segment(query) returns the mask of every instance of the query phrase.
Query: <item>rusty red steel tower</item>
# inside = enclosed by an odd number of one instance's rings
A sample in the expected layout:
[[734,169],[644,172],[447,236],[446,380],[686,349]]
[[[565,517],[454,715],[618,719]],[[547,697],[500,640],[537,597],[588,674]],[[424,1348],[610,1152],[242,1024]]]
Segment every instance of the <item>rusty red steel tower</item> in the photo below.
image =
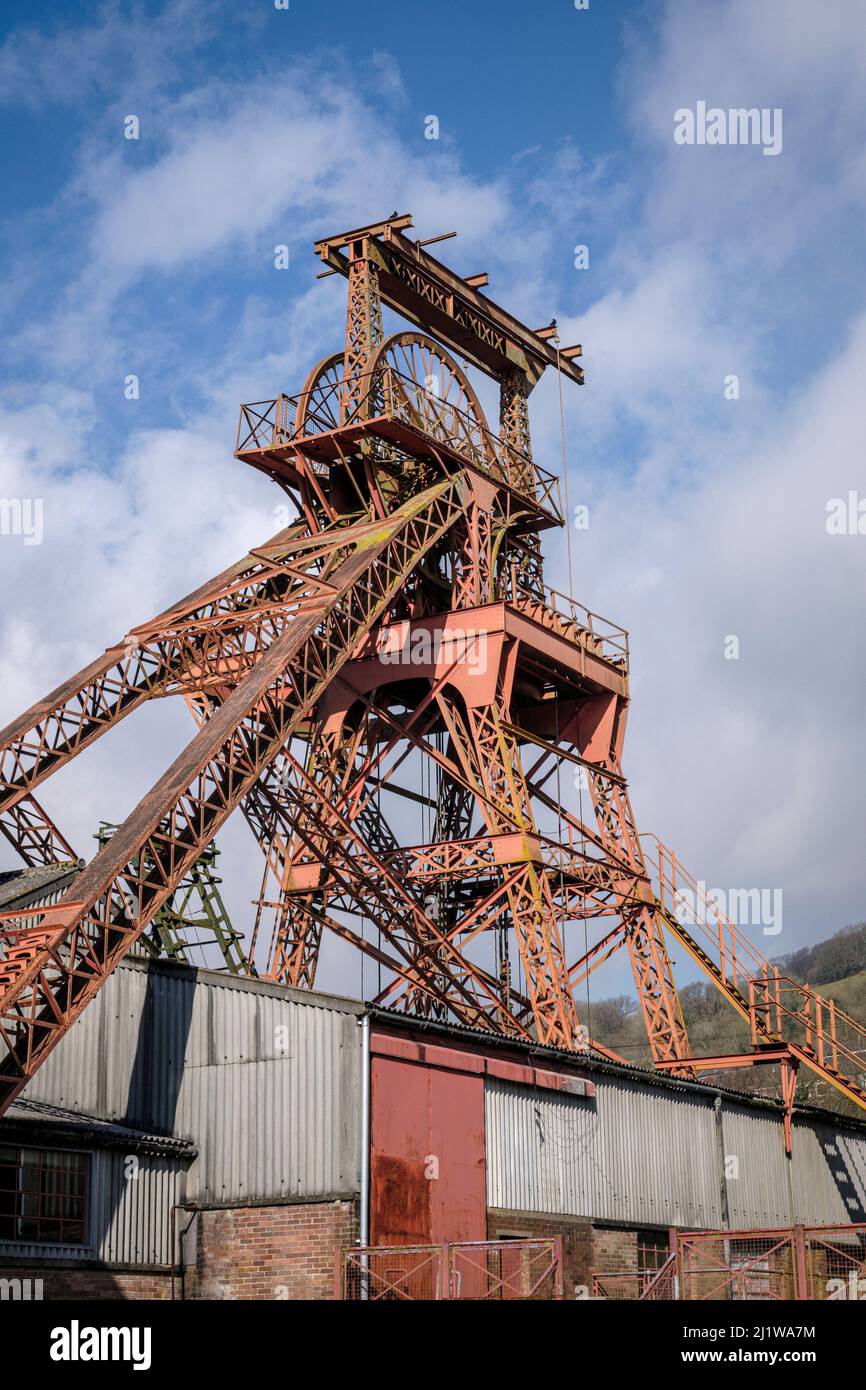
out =
[[[796,1070],[802,1062],[866,1107],[862,1055],[866,1029],[804,986],[782,978],[658,842],[644,854],[621,765],[630,676],[627,633],[546,584],[541,534],[563,524],[557,478],[532,458],[529,395],[548,366],[581,385],[580,347],[560,348],[554,326],[533,332],[480,292],[487,276],[461,278],[406,235],[412,217],[398,216],[316,243],[325,271],[347,277],[348,307],[344,347],[314,367],[300,393],[242,406],[236,457],[268,475],[295,502],[297,521],[170,609],[135,630],[0,733],[0,828],[30,865],[75,857],[36,797],[40,783],[146,701],[174,694],[184,697],[199,727],[190,743],[54,905],[0,915],[0,1109],[8,1105],[166,903],[236,807],[250,824],[264,857],[262,892],[241,968],[296,987],[312,989],[326,932],[354,945],[379,971],[378,1004],[571,1050],[609,1051],[580,1024],[578,986],[620,948],[627,951],[655,1065],[688,1078],[709,1067],[781,1063],[789,1128]],[[687,951],[749,1027],[750,1046],[738,1057],[694,1057],[673,976],[668,938]],[[500,399],[497,432],[490,429],[468,369],[493,379]],[[587,812],[563,804],[562,775],[585,789]],[[385,336],[383,308],[413,325]]]

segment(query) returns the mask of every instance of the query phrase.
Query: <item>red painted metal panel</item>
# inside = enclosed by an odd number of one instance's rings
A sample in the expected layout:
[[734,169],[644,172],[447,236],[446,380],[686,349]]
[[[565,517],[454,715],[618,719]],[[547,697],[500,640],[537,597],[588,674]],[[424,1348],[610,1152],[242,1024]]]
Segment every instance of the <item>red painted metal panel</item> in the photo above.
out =
[[425,1156],[429,1151],[429,1101],[427,1071],[396,1060],[373,1058],[371,1062],[371,1240],[376,1245],[430,1243],[430,1184],[425,1175]]
[[385,1056],[423,1064],[431,1067],[482,1075],[544,1089],[552,1089],[575,1095],[590,1097],[595,1095],[595,1084],[586,1078],[585,1074],[568,1069],[554,1071],[482,1054],[478,1049],[449,1047],[374,1032],[371,1041],[371,1049],[374,1056]]
[[438,1164],[438,1177],[431,1182],[431,1238],[434,1243],[483,1240],[487,1236],[484,1130],[484,1084],[482,1078],[462,1073],[429,1069],[430,1092],[430,1154]]
[[395,1245],[485,1240],[486,1236],[486,1203],[484,1149],[484,1105],[483,1076],[430,1068],[388,1057],[372,1057],[371,1132],[371,1240],[374,1245]]

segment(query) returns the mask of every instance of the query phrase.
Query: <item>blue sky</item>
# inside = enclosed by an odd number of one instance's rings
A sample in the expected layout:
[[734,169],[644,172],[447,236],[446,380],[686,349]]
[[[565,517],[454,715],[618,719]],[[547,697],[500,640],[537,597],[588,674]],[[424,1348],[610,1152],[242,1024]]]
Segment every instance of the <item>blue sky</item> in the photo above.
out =
[[[239,80],[293,64],[300,55],[334,65],[346,60],[360,73],[386,54],[397,58],[407,97],[405,127],[441,106],[453,139],[459,140],[464,167],[481,177],[522,151],[579,135],[582,146],[591,154],[607,153],[623,135],[615,82],[626,27],[652,23],[654,6],[633,0],[596,5],[578,16],[569,0],[531,6],[518,0],[471,4],[442,0],[433,10],[425,0],[402,0],[398,14],[386,0],[359,6],[336,3],[325,21],[315,0],[292,0],[289,10],[274,14],[272,4],[254,1],[237,6],[205,5],[189,7],[187,33],[199,41],[185,44],[186,63],[167,85],[178,91],[195,76]],[[92,103],[75,104],[64,130],[70,141],[64,158],[51,134],[52,113],[67,108],[62,86],[46,106],[41,131],[32,125],[32,111],[16,113],[10,127],[30,150],[70,171],[74,158],[72,141],[100,118]],[[47,35],[92,24],[103,7],[49,0],[36,5],[9,0],[3,10],[3,30],[11,36],[37,27]],[[117,21],[136,31],[146,45],[147,28],[165,7],[154,3],[115,7]],[[44,167],[16,168],[16,197],[24,205],[44,198]],[[113,92],[136,92],[137,55],[129,51],[110,76]]]
[[[449,171],[481,186],[527,187],[547,163],[558,167],[567,218],[572,169],[601,170],[620,201],[640,195],[641,160],[627,142],[617,74],[629,28],[653,9],[642,5],[604,5],[579,15],[569,3],[541,5],[542,23],[520,3],[435,6],[435,20],[424,0],[401,5],[397,24],[390,5],[334,6],[331,36],[312,0],[295,0],[288,13],[260,0],[240,6],[191,4],[106,7],[44,4],[39,29],[34,31],[32,7],[9,5],[5,11],[10,98],[4,111],[3,166],[7,196],[2,245],[21,282],[7,290],[9,307],[45,316],[93,255],[86,228],[94,206],[87,170],[100,162],[123,182],[154,168],[183,142],[185,121],[229,120],[231,107],[249,107],[271,90],[285,97],[298,83],[301,103],[315,107],[317,84],[323,108],[341,98],[324,86],[342,87],[358,106],[358,125],[371,124],[371,159],[376,163],[376,128],[432,169]],[[188,362],[187,317],[206,315],[211,333],[236,333],[239,308],[258,296],[275,306],[310,286],[317,266],[309,254],[310,235],[321,229],[313,215],[293,216],[290,202],[274,217],[254,217],[228,240],[177,260],[178,275],[134,274],[135,250],[120,233],[111,260],[126,272],[122,296],[125,332],[151,380],[137,417],[165,425],[195,401],[195,385],[178,372],[175,356],[181,350]],[[542,250],[543,273],[560,305],[578,313],[594,291],[573,273],[569,238]],[[397,177],[373,196],[365,180],[344,203],[346,216],[361,223],[381,214],[401,183]],[[115,414],[113,360],[105,363],[105,377],[86,353],[86,370],[68,374],[88,391],[105,386],[103,428]],[[603,201],[581,199],[576,232],[584,239],[606,219]],[[291,245],[293,264],[286,283],[271,274],[275,238]],[[123,117],[133,111],[142,121],[141,140],[118,142]],[[441,122],[440,140],[423,142],[424,119],[434,112]],[[597,241],[594,279],[602,278],[610,237]],[[500,229],[502,255],[513,260],[518,249],[514,232]],[[232,176],[239,202],[244,198],[244,170],[239,166]],[[152,299],[155,283],[165,292],[156,317]],[[31,64],[43,78],[34,91],[26,72]],[[357,160],[364,160],[364,131],[358,128]],[[548,300],[536,300],[547,320]]]
[[[14,601],[2,615],[6,671],[0,699],[8,719],[116,638],[273,531],[274,492],[231,458],[238,403],[297,389],[311,363],[341,342],[344,284],[316,281],[312,239],[400,210],[413,211],[419,236],[459,230],[440,253],[461,272],[489,271],[492,294],[535,325],[557,314],[565,342],[583,341],[588,386],[567,392],[570,500],[590,506],[590,530],[573,534],[576,597],[631,629],[635,662],[627,760],[637,815],[710,884],[783,890],[784,932],[760,943],[774,954],[864,917],[862,732],[864,536],[827,536],[826,501],[866,487],[862,380],[866,364],[866,276],[860,251],[866,190],[866,25],[846,0],[671,0],[648,4],[594,0],[581,12],[569,0],[346,4],[293,0],[287,13],[267,1],[137,5],[4,4],[0,48],[0,166],[3,176],[0,401],[0,496],[44,498],[46,538],[38,547],[0,536],[0,567]],[[149,710],[58,778],[57,806],[84,853],[99,818],[121,819],[190,734],[183,711]],[[674,111],[698,103],[783,109],[784,145],[776,158],[755,147],[677,147]],[[229,827],[223,840],[233,911],[243,920],[258,874],[243,828]],[[538,460],[558,468],[556,384],[544,381],[532,401]],[[549,577],[565,587],[564,544],[552,543]],[[291,247],[290,270],[273,269],[275,244]],[[575,244],[590,246],[590,269],[574,269]],[[126,115],[139,116],[140,139],[122,138]],[[126,375],[140,377],[140,399],[124,400]],[[440,140],[424,140],[424,118],[439,118]],[[725,638],[739,638],[739,660],[725,659]],[[737,375],[739,398],[726,399],[724,382]]]

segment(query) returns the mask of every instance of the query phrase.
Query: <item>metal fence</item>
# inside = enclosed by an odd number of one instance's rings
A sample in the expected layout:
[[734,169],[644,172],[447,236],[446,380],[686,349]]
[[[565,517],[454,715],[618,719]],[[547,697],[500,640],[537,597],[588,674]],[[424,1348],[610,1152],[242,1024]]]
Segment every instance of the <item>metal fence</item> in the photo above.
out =
[[338,1259],[336,1296],[341,1300],[361,1301],[506,1300],[517,1301],[561,1299],[563,1295],[562,1237],[546,1239],[528,1239],[415,1246],[353,1248],[342,1251]]
[[667,1298],[675,1296],[671,1292],[660,1293],[651,1291],[657,1286],[659,1270],[623,1271],[614,1270],[594,1273],[591,1282],[591,1292],[593,1297],[619,1301],[626,1300],[638,1301],[651,1298]]
[[708,1232],[679,1234],[677,1240],[680,1272],[680,1297],[686,1300],[774,1301],[809,1296],[800,1293],[801,1282],[798,1277],[798,1253],[793,1229],[773,1232],[763,1231],[730,1233]]
[[608,1271],[595,1273],[592,1282],[593,1296],[619,1300],[658,1299],[749,1301],[866,1299],[866,1223],[729,1232],[712,1231],[676,1232],[676,1249],[658,1271]]
[[802,1229],[803,1251],[802,1265],[807,1288],[811,1290],[807,1297],[826,1300],[851,1299],[866,1300],[866,1224],[843,1226],[807,1227]]

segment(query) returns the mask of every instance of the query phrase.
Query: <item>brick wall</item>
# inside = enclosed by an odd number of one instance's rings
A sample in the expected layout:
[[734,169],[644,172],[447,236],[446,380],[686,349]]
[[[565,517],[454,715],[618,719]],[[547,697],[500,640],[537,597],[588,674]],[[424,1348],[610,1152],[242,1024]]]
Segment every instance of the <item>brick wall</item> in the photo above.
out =
[[[588,1219],[499,1209],[488,1209],[488,1239],[499,1239],[505,1236],[523,1236],[529,1238],[547,1238],[559,1235],[563,1236],[564,1288],[566,1298],[575,1297],[575,1288],[591,1292],[592,1275],[609,1272],[634,1273],[638,1271],[638,1231],[594,1226]],[[611,1296],[622,1297],[638,1297],[638,1280],[610,1280]],[[577,1296],[587,1296],[584,1291]]]
[[512,1236],[518,1235],[530,1238],[547,1238],[559,1235],[563,1236],[564,1293],[567,1298],[574,1297],[575,1285],[589,1285],[592,1256],[592,1227],[588,1219],[504,1210],[488,1209],[488,1239],[500,1239],[503,1235]]
[[335,1255],[340,1247],[353,1244],[357,1238],[357,1216],[354,1202],[338,1202],[261,1206],[202,1211],[198,1217],[198,1244],[196,1268],[187,1272],[186,1298],[209,1299],[270,1299],[309,1300],[333,1298]]
[[[170,1273],[157,1272],[125,1272],[84,1267],[59,1267],[53,1262],[46,1262],[41,1265],[27,1260],[27,1267],[0,1267],[0,1280],[43,1280],[42,1298],[47,1301],[66,1300],[138,1300],[169,1299],[171,1295]],[[178,1280],[176,1290],[178,1297],[180,1290]]]
[[595,1227],[593,1231],[593,1262],[594,1272],[615,1270],[623,1272],[636,1273],[638,1269],[638,1256],[637,1249],[638,1239],[636,1231]]

